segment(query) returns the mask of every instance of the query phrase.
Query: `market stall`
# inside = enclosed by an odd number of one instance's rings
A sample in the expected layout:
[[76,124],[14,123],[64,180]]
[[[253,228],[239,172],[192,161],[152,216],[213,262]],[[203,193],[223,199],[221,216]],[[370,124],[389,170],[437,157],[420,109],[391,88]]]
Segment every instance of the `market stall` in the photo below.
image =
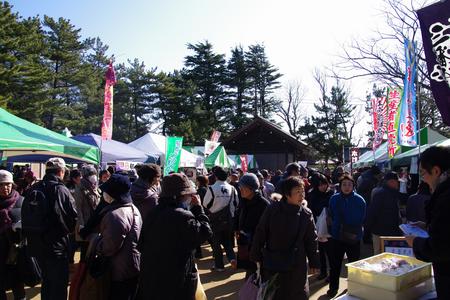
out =
[[48,158],[56,156],[62,157],[68,162],[74,163],[78,162],[99,163],[99,152],[98,148],[72,139],[60,134],[20,118],[0,108],[0,149],[2,160],[10,162],[45,162]]
[[101,136],[91,133],[72,137],[73,140],[79,141],[97,147],[95,148],[101,149],[101,164],[116,163],[116,161],[142,162],[157,162],[158,157],[149,153],[145,153],[139,150],[124,143],[118,141],[112,140],[102,140]]

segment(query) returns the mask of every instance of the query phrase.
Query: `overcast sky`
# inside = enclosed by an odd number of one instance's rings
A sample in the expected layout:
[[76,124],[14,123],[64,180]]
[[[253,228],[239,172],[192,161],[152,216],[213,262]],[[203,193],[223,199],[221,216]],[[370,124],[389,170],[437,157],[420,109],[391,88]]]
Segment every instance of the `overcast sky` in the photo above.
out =
[[[186,44],[209,39],[217,52],[229,55],[231,48],[239,44],[246,46],[260,42],[264,43],[269,60],[281,70],[283,83],[294,80],[301,81],[307,86],[307,113],[313,113],[312,104],[317,98],[317,87],[311,79],[312,69],[332,66],[336,61],[342,45],[354,38],[363,38],[369,36],[373,30],[384,25],[384,20],[379,12],[381,0],[304,1],[294,0],[221,0],[159,0],[111,1],[95,0],[60,1],[42,0],[37,1],[25,0],[9,1],[14,6],[13,10],[24,16],[46,15],[70,19],[75,26],[82,29],[83,37],[99,37],[110,47],[109,54],[114,54],[118,62],[136,58],[144,61],[148,67],[156,67],[164,71],[182,68],[183,59],[189,52],[186,48]],[[351,102],[362,106],[366,91],[371,85],[369,78],[345,83],[351,90]],[[364,135],[370,128],[363,120],[358,129],[357,135]]]

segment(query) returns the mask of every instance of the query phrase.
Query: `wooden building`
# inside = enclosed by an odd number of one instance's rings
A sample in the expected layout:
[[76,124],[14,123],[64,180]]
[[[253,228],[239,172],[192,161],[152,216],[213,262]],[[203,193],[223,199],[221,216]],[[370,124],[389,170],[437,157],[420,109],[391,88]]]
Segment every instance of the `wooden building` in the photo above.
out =
[[275,170],[279,169],[283,170],[288,163],[296,161],[306,161],[310,156],[310,150],[306,143],[297,139],[293,136],[283,130],[278,126],[263,118],[259,117],[255,117],[253,121],[233,133],[225,140],[221,143],[225,148],[228,154],[254,154],[260,169],[266,169]]

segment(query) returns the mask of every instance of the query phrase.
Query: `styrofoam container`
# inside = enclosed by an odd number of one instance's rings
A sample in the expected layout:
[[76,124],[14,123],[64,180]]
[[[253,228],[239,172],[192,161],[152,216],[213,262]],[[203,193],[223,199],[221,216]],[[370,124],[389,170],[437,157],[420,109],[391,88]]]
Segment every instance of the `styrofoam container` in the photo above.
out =
[[426,280],[396,292],[370,286],[359,283],[348,281],[348,294],[364,300],[410,300],[417,299],[426,294],[434,290],[434,283],[432,277]]
[[[348,271],[348,280],[354,283],[359,283],[367,286],[379,288],[394,292],[400,291],[417,283],[425,281],[432,278],[431,263],[426,263],[417,259],[412,257],[399,255],[391,253],[383,253],[355,262],[346,264]],[[405,260],[412,264],[417,265],[417,267],[406,273],[401,275],[392,275],[368,270],[355,266],[360,262],[364,261],[370,263],[375,263],[384,258],[393,258],[393,257]]]

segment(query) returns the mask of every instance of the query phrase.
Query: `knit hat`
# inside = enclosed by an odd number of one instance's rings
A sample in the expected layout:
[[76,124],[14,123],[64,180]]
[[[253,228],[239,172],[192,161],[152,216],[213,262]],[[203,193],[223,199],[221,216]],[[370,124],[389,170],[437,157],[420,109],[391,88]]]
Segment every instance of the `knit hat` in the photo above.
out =
[[104,183],[100,187],[101,190],[111,196],[115,200],[120,202],[127,203],[131,202],[131,198],[130,191],[131,185],[130,181],[128,177],[124,175],[115,173]]
[[59,157],[52,157],[54,158],[50,158],[46,163],[46,169],[61,169],[65,170],[66,169],[66,165],[65,160]]
[[187,176],[183,174],[179,173],[173,173],[164,177],[162,181],[162,190],[159,198],[166,198],[164,197],[170,198],[177,197],[190,194],[196,194],[196,190],[191,184]]
[[247,187],[254,191],[256,191],[259,189],[260,185],[258,177],[255,174],[251,173],[245,173],[241,178],[238,185]]
[[0,170],[0,183],[14,183],[13,179],[13,175],[9,172],[5,170]]
[[93,165],[85,165],[82,169],[82,176],[85,178],[93,175],[97,175],[97,171]]
[[395,172],[390,172],[386,173],[384,177],[384,181],[395,180],[399,180],[398,174]]

